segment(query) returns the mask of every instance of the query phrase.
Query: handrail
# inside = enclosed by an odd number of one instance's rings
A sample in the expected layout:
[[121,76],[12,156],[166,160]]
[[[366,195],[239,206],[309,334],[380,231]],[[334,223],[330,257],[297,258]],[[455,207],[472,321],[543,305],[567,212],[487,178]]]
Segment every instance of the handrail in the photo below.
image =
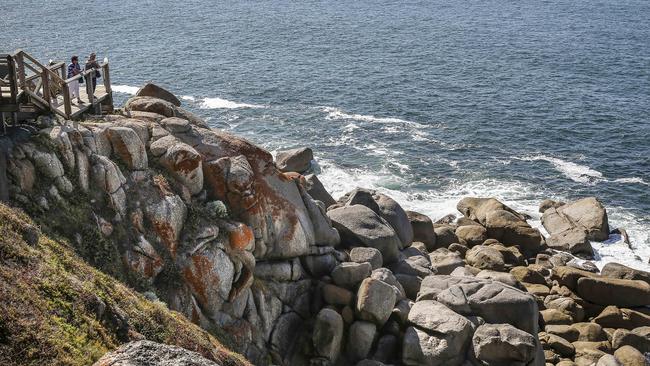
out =
[[[49,74],[53,81],[61,85],[63,84],[63,79],[56,73],[46,66],[41,63],[26,52],[22,50],[18,50],[14,53],[14,57],[25,58],[37,66],[41,68],[41,71],[45,71]],[[22,63],[36,73],[40,75],[40,72],[31,67],[28,64]]]
[[55,82],[63,83],[63,79],[47,67],[42,64],[28,54],[22,50],[17,50],[14,55],[15,56],[21,57],[21,56],[27,59],[38,66],[43,70],[47,70],[48,74],[52,77]]
[[69,84],[71,82],[81,78],[84,77],[92,72],[98,71],[94,68],[87,70],[83,70],[81,73],[74,76],[70,78],[63,80],[66,84]]
[[[6,56],[9,62],[12,73],[9,81],[3,80],[0,85],[8,84],[11,88],[12,104],[21,104],[26,101],[39,107],[61,115],[65,118],[73,118],[92,108],[96,111],[107,101],[112,105],[112,93],[110,85],[109,66],[108,62],[104,63],[98,63],[98,67],[82,70],[77,75],[67,78],[67,64],[63,62],[52,63],[46,66],[25,52],[19,49],[12,54]],[[83,106],[73,104],[69,85],[83,78],[86,80],[85,93],[89,102]],[[102,72],[104,92],[99,98],[95,97],[93,88],[94,84],[92,80],[98,70]],[[58,104],[56,100],[63,96],[63,104]]]

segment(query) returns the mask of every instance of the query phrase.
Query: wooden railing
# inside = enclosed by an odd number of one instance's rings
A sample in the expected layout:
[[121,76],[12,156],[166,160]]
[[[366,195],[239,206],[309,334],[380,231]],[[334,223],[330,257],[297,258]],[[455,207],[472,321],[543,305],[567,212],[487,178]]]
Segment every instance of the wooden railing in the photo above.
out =
[[[0,69],[2,73],[0,75],[0,111],[12,111],[13,107],[8,107],[11,106],[16,105],[17,95],[18,93],[17,88],[15,68],[11,55],[8,55],[0,55]],[[2,106],[8,106],[5,108]]]
[[[67,71],[66,64],[61,62],[46,66],[41,63],[24,51],[18,50],[11,57],[15,65],[15,83],[17,83],[17,94],[13,100],[20,98],[20,93],[25,93],[33,103],[69,119],[73,117],[72,103],[69,86],[72,83],[84,77],[89,106],[85,106],[84,110],[95,107],[97,102],[94,97],[92,80],[97,69],[84,70],[79,74],[70,78],[66,78]],[[111,95],[109,63],[100,63],[99,71],[101,72],[106,93]],[[63,111],[59,106],[57,102],[59,96],[63,97]]]

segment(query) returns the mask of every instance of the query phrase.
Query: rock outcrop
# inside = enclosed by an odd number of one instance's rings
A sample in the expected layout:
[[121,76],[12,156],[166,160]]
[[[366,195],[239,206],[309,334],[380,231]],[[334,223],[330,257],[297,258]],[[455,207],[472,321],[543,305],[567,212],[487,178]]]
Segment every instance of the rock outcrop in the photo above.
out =
[[580,241],[583,240],[583,233],[587,240],[602,241],[606,240],[609,235],[609,228],[606,210],[600,202],[595,197],[591,197],[564,204],[556,208],[552,207],[544,211],[542,218],[542,223],[546,229],[552,236],[563,235],[557,239],[560,242],[564,241],[569,248],[577,245],[584,246],[585,244],[580,245]]
[[310,168],[311,162],[314,159],[312,150],[309,148],[297,148],[297,149],[278,151],[276,158],[276,166],[283,172],[291,172],[304,173]]
[[[150,83],[126,103],[123,113],[85,121],[75,128],[59,126],[43,131],[40,137],[12,145],[7,161],[10,199],[30,212],[45,229],[68,239],[84,259],[142,291],[152,294],[199,326],[225,336],[234,349],[256,365],[385,365],[531,365],[633,361],[650,347],[646,327],[650,325],[650,274],[613,264],[599,272],[593,263],[575,261],[573,255],[593,257],[590,240],[603,240],[609,232],[606,212],[601,203],[591,198],[568,203],[544,202],[540,208],[548,239],[528,223],[529,217],[492,198],[467,197],[458,202],[459,219],[452,215],[436,222],[421,213],[406,211],[394,199],[378,191],[358,188],[335,201],[318,179],[311,148],[278,152],[275,161],[270,153],[241,138],[208,128],[203,120],[183,109],[172,94]],[[125,346],[104,359],[137,360],[150,354],[191,357],[184,351],[142,342]]]
[[203,357],[199,354],[176,346],[172,346],[149,341],[134,341],[126,344],[113,351],[109,352],[96,362],[92,366],[122,366],[145,365],[172,366],[219,366],[219,364]]

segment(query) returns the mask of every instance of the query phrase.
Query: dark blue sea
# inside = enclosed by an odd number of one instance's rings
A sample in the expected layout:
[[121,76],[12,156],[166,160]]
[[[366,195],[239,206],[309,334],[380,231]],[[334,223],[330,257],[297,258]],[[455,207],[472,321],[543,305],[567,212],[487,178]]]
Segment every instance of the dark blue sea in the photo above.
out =
[[0,52],[23,48],[43,61],[68,59],[73,53],[84,57],[92,51],[110,60],[116,98],[121,104],[145,81],[153,80],[181,96],[186,107],[206,118],[213,127],[236,133],[273,151],[305,145],[314,148],[325,185],[336,197],[357,186],[381,189],[408,207],[438,218],[455,211],[456,202],[465,195],[494,196],[533,216],[533,225],[539,225],[537,207],[544,198],[569,200],[595,194],[608,208],[611,226],[627,228],[632,240],[631,249],[615,236],[605,243],[595,243],[601,264],[614,259],[639,268],[648,268],[650,253],[650,2],[646,0],[396,1],[215,1],[199,0],[89,1],[2,0],[0,4]]

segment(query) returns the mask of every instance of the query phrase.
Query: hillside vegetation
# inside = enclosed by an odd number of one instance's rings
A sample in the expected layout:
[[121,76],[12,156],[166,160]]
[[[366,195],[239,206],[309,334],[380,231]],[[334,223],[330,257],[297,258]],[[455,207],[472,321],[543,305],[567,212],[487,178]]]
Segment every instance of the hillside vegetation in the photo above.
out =
[[66,242],[54,240],[42,234],[29,217],[20,211],[0,204],[0,315],[0,365],[90,365],[105,353],[130,340],[145,339],[163,343],[177,345],[197,352],[208,358],[224,365],[248,365],[244,358],[228,350],[213,336],[188,321],[185,317],[168,309],[163,303],[149,301],[111,277],[98,271],[80,259]]

